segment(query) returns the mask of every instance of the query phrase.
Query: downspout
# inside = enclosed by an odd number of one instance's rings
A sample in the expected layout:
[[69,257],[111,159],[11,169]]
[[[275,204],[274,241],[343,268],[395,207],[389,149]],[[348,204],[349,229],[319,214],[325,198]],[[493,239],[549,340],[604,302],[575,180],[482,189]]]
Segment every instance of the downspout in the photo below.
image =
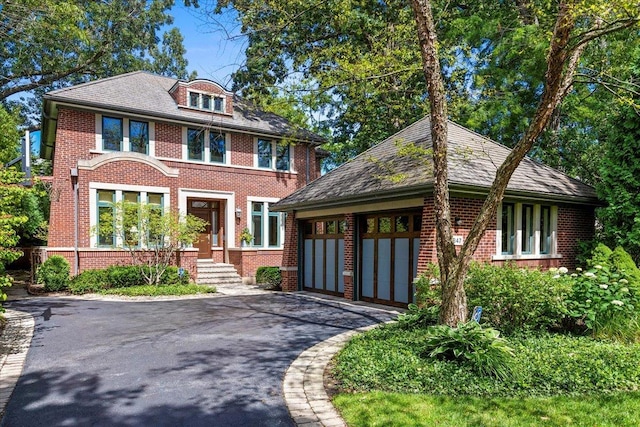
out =
[[70,173],[73,186],[74,198],[74,222],[75,226],[74,229],[74,275],[79,275],[79,256],[78,241],[78,237],[79,201],[78,168],[71,168]]

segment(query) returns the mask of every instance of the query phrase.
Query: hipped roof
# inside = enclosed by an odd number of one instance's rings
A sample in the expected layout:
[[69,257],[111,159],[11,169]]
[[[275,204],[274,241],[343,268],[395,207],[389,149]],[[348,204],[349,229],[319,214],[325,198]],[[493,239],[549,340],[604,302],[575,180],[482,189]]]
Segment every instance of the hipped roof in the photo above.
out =
[[[431,149],[430,119],[426,117],[418,121],[278,202],[273,208],[284,211],[328,208],[358,203],[365,203],[428,195],[433,189],[433,173],[431,157],[423,155],[411,155],[399,148],[412,143],[424,149]],[[495,177],[497,168],[506,158],[511,149],[450,121],[448,125],[448,162],[450,191],[486,195]],[[514,173],[508,185],[505,197],[513,197],[586,204],[599,204],[594,188],[557,170],[525,157]]]

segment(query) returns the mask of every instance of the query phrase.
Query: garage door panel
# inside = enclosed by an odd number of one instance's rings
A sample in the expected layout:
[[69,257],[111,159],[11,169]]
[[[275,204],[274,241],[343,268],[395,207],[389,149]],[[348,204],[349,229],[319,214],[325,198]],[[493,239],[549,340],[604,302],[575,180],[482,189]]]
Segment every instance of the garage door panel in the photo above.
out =
[[338,265],[337,269],[338,277],[338,292],[344,293],[344,277],[343,273],[344,269],[344,239],[338,239]]
[[362,297],[374,298],[373,286],[374,284],[374,251],[375,239],[363,239],[362,244],[362,274],[361,278],[362,284]]
[[304,287],[313,287],[313,273],[314,272],[313,265],[313,240],[309,239],[305,239],[304,242]]
[[409,257],[410,253],[409,238],[399,238],[395,240],[394,273],[394,301],[408,303],[409,289],[409,267],[410,269]]
[[378,251],[377,274],[377,298],[385,300],[390,300],[391,294],[390,295],[391,277],[391,264],[392,260],[391,253],[391,239],[378,239]]
[[324,256],[324,240],[315,240],[314,245],[314,288],[319,289],[324,289],[324,270],[323,266]]
[[326,265],[325,269],[326,275],[325,277],[326,281],[326,290],[335,292],[336,288],[336,239],[330,239],[326,241]]

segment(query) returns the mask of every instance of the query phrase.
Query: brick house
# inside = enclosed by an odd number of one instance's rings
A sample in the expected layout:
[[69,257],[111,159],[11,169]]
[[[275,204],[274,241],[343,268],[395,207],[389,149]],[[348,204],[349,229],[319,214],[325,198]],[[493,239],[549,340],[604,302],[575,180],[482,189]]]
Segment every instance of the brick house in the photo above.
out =
[[[437,263],[432,168],[428,150],[431,144],[429,118],[424,118],[280,201],[272,209],[287,212],[287,232],[282,270],[284,290],[305,290],[336,295],[352,300],[362,300],[405,307],[413,298],[413,279],[431,262]],[[552,168],[525,158],[514,173],[496,217],[486,232],[474,256],[479,261],[500,264],[510,261],[523,266],[560,267],[574,268],[577,242],[593,238],[595,220],[594,209],[599,204],[594,189]],[[454,243],[459,246],[463,243],[491,185],[497,168],[507,156],[510,149],[449,121],[449,173],[451,201],[451,217],[454,224]],[[402,147],[414,147],[411,151]]]
[[[258,266],[279,266],[282,261],[284,238],[284,214],[271,211],[271,205],[320,176],[320,162],[315,148],[324,140],[315,134],[294,127],[283,118],[257,109],[212,81],[200,79],[188,82],[143,72],[134,72],[49,92],[44,98],[41,156],[53,160],[50,225],[46,255],[58,254],[67,258],[72,266],[72,273],[129,261],[128,252],[116,249],[118,236],[103,236],[99,233],[101,213],[113,208],[113,203],[124,200],[153,204],[162,209],[174,209],[206,219],[209,224],[195,246],[181,255],[179,264],[196,277],[200,259],[206,264],[232,264],[243,279],[251,280]],[[244,227],[250,228],[254,238],[249,247],[241,247],[240,234]]]

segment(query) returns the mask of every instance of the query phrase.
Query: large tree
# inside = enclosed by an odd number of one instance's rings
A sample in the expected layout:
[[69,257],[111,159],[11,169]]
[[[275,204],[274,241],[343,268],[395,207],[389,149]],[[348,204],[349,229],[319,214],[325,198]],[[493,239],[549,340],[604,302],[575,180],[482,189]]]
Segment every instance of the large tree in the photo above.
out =
[[[464,280],[474,252],[501,202],[512,174],[548,125],[554,113],[572,88],[581,57],[588,44],[608,34],[617,32],[637,25],[640,19],[640,9],[635,1],[559,1],[547,10],[549,37],[543,86],[535,113],[528,120],[528,126],[505,160],[497,169],[496,176],[483,205],[463,245],[457,254],[453,243],[449,199],[447,159],[447,103],[440,63],[437,31],[430,0],[411,0],[418,29],[424,74],[428,85],[431,121],[431,135],[433,146],[436,240],[443,298],[440,315],[441,322],[454,326],[467,319],[468,314]],[[529,8],[544,6],[532,1],[521,3]],[[521,53],[526,58],[526,52]]]
[[141,69],[182,78],[188,77],[182,37],[177,29],[164,30],[174,20],[168,13],[175,0],[0,0],[0,101],[4,102],[12,95],[28,93],[36,96],[24,99],[25,103],[30,103],[32,117],[37,121],[40,104],[39,95],[49,90],[95,79]]
[[[295,0],[202,0],[204,11],[223,13],[231,8],[236,10],[247,42],[246,62],[234,75],[234,84],[246,97],[257,100],[279,96],[295,103],[297,109],[315,117],[318,126],[332,136],[329,147],[337,164],[344,161],[428,113],[427,90],[422,73],[414,15],[409,2],[397,0],[382,1],[342,0],[309,1]],[[442,67],[450,118],[508,146],[513,146],[525,132],[543,91],[549,31],[553,24],[552,5],[548,2],[478,0],[465,3],[437,2],[433,5],[439,38],[439,57]],[[556,111],[551,125],[535,147],[532,154],[574,174],[589,177],[595,168],[583,162],[582,153],[598,145],[586,131],[602,120],[589,112],[609,108],[618,86],[612,76],[624,76],[628,65],[622,58],[627,45],[639,39],[637,31],[592,47],[583,56],[580,81],[585,82],[570,93],[566,109]],[[578,137],[582,140],[581,149],[574,149],[573,141]],[[608,89],[592,83],[611,81]]]

